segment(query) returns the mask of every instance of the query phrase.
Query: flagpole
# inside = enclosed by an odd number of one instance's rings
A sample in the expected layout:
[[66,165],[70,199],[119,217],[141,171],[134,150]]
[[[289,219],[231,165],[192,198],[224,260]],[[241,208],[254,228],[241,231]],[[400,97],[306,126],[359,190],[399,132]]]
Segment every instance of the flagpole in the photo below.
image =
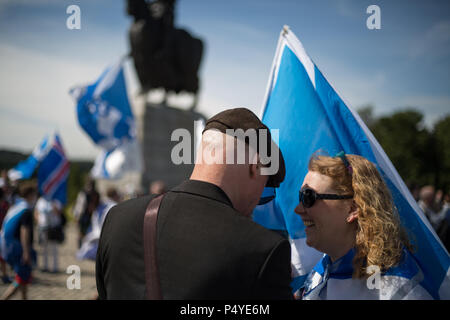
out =
[[269,78],[266,88],[265,96],[264,97],[263,102],[259,116],[260,119],[262,119],[266,110],[267,102],[268,97],[273,87],[275,70],[277,68],[279,57],[281,50],[282,44],[285,34],[289,31],[289,27],[286,25],[284,25],[277,42],[277,48],[275,54],[270,71]]

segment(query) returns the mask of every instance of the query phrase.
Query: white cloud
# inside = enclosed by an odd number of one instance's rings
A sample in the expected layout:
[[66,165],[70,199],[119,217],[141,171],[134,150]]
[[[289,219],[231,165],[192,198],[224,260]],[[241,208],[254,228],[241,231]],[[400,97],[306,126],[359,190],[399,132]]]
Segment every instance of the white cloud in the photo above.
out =
[[441,56],[448,56],[450,53],[450,20],[444,20],[436,23],[419,37],[420,41],[414,41],[408,51],[410,58],[416,58],[421,57],[425,55],[429,55],[434,58]]
[[250,25],[237,22],[233,21],[222,20],[219,24],[225,31],[231,35],[235,35],[238,34],[240,38],[258,40],[265,39],[268,37],[272,36],[272,35],[263,30]]
[[[68,94],[69,89],[75,86],[90,83],[96,80],[108,63],[101,65],[97,62],[83,62],[79,59],[74,61],[58,56],[51,56],[34,50],[21,48],[15,46],[2,44],[0,48],[0,110],[0,146],[30,152],[45,134],[56,130],[60,131],[67,153],[72,157],[95,158],[99,151],[79,126],[77,120],[74,101]],[[221,95],[220,88],[213,88],[212,91],[201,90],[197,111],[204,113],[207,118],[231,106],[235,106],[241,100],[242,94],[237,94],[232,97]],[[136,115],[140,112],[137,108],[141,103],[136,94],[138,90],[138,83],[130,60],[125,66],[125,73],[130,101]],[[181,100],[174,99],[174,104]],[[243,86],[241,92],[246,92]]]
[[67,92],[73,86],[95,80],[102,70],[88,63],[78,63],[58,57],[49,56],[32,50],[20,48],[9,45],[0,45],[0,54],[0,110],[2,114],[0,121],[0,145],[23,150],[31,150],[43,135],[56,129],[60,131],[66,146],[70,146],[69,154],[76,157],[83,157],[94,158],[98,152],[79,127],[76,116],[74,102]]
[[31,0],[33,1],[27,0],[1,0],[0,3],[0,13],[2,12],[10,6],[13,5],[18,5],[23,6],[25,5],[31,8],[36,7],[52,5],[56,5],[60,6],[65,4],[60,0]]

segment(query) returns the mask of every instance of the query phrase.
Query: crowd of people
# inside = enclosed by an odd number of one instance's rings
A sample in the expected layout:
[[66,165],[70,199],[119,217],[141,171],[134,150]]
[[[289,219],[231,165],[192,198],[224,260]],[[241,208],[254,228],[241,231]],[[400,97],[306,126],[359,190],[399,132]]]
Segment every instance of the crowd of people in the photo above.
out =
[[[71,213],[78,228],[77,258],[95,261],[97,287],[100,299],[141,299],[146,297],[174,299],[226,299],[230,298],[299,299],[429,299],[432,295],[416,280],[422,271],[412,254],[414,249],[397,213],[390,191],[374,164],[361,156],[340,153],[335,156],[312,155],[301,187],[295,212],[305,225],[306,243],[324,254],[298,291],[292,294],[291,282],[290,244],[284,236],[270,231],[252,222],[251,216],[265,187],[278,188],[284,179],[286,169],[282,154],[269,135],[268,148],[280,152],[278,171],[269,176],[262,174],[263,166],[258,151],[247,146],[246,162],[238,164],[212,163],[197,163],[189,180],[168,191],[162,181],[153,181],[147,193],[128,201],[114,188],[108,188],[102,197],[98,191],[95,180],[88,177],[85,186],[78,194]],[[13,185],[4,170],[0,182],[0,269],[2,282],[10,285],[1,296],[9,300],[19,289],[26,300],[28,286],[32,281],[32,268],[37,264],[42,272],[59,273],[59,247],[65,240],[66,213],[61,203],[39,195],[37,186],[32,180]],[[226,129],[267,128],[250,110],[240,108],[225,111],[208,120],[202,139],[202,149],[213,149],[224,157],[236,147],[235,143],[223,145],[227,139]],[[448,250],[450,231],[450,196],[430,185],[411,189],[411,193]],[[383,274],[383,290],[369,291],[366,284],[368,266],[378,266]],[[144,240],[147,232],[155,239],[153,257]],[[154,224],[150,233],[147,225],[148,215],[158,213],[158,225]],[[158,269],[148,275],[148,263],[156,264],[155,249],[158,253]],[[35,248],[35,235],[42,254],[37,258]],[[158,284],[149,286],[149,279]]]
[[[63,205],[55,200],[51,200],[39,195],[37,184],[31,180],[20,182],[10,181],[6,171],[2,171],[0,182],[0,271],[2,284],[10,284],[9,288],[1,295],[1,299],[9,299],[20,289],[23,299],[27,299],[27,287],[32,281],[32,268],[38,268],[43,273],[57,274],[61,272],[61,268],[59,256],[59,247],[66,241],[65,227],[68,220]],[[95,180],[88,176],[85,186],[79,193],[69,216],[78,227],[77,248],[76,257],[81,260],[85,259],[95,261],[97,245],[103,222],[110,208],[125,198],[114,188],[108,188],[105,195],[101,196],[96,187]],[[164,183],[156,180],[150,187],[150,191],[164,192]],[[38,256],[36,249],[38,245],[40,249]]]
[[[36,264],[36,252],[34,249],[34,241],[33,212],[38,196],[37,186],[32,182],[27,181],[12,189],[7,180],[6,173],[3,177],[2,195],[1,200],[2,203],[1,208],[9,208],[6,212],[1,212],[0,217],[1,222],[0,241],[0,247],[2,270],[2,282],[11,284],[2,295],[2,299],[9,299],[19,290],[21,291],[23,300],[27,298],[27,289],[31,281],[32,266]],[[14,273],[14,279],[10,278],[8,272],[8,264]]]
[[420,188],[418,187],[410,187],[411,193],[421,209],[423,211],[429,222],[439,237],[448,251],[450,252],[450,193],[444,193],[443,190],[436,190],[434,186],[430,185],[427,185]]

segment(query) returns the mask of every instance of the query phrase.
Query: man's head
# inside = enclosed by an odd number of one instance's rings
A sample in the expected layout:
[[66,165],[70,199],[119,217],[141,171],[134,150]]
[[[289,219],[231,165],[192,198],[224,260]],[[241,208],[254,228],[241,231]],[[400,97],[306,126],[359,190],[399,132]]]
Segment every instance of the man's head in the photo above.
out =
[[38,194],[38,189],[35,182],[31,181],[23,181],[19,186],[19,196],[29,203],[30,206],[33,206],[36,201]]
[[284,178],[285,172],[284,162],[281,152],[276,144],[272,139],[270,131],[250,110],[243,108],[225,110],[209,119],[206,123],[202,138],[202,143],[199,149],[195,167],[191,179],[206,181],[218,185],[227,193],[235,208],[244,215],[249,216],[258,202],[265,186],[278,187]]
[[433,205],[433,201],[435,196],[435,190],[433,186],[429,185],[422,187],[420,191],[420,199],[426,203],[427,205],[431,207]]
[[106,194],[107,198],[116,202],[120,202],[121,198],[120,194],[119,193],[116,188],[112,187],[111,187],[107,189]]

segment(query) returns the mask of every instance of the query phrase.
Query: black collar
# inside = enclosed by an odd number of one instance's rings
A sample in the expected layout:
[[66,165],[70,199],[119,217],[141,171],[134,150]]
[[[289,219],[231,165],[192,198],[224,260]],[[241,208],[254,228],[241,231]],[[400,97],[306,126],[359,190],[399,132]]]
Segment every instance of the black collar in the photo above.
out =
[[188,193],[204,197],[221,202],[233,208],[232,202],[223,190],[218,186],[211,183],[197,180],[187,180],[171,190],[173,192],[179,192]]

